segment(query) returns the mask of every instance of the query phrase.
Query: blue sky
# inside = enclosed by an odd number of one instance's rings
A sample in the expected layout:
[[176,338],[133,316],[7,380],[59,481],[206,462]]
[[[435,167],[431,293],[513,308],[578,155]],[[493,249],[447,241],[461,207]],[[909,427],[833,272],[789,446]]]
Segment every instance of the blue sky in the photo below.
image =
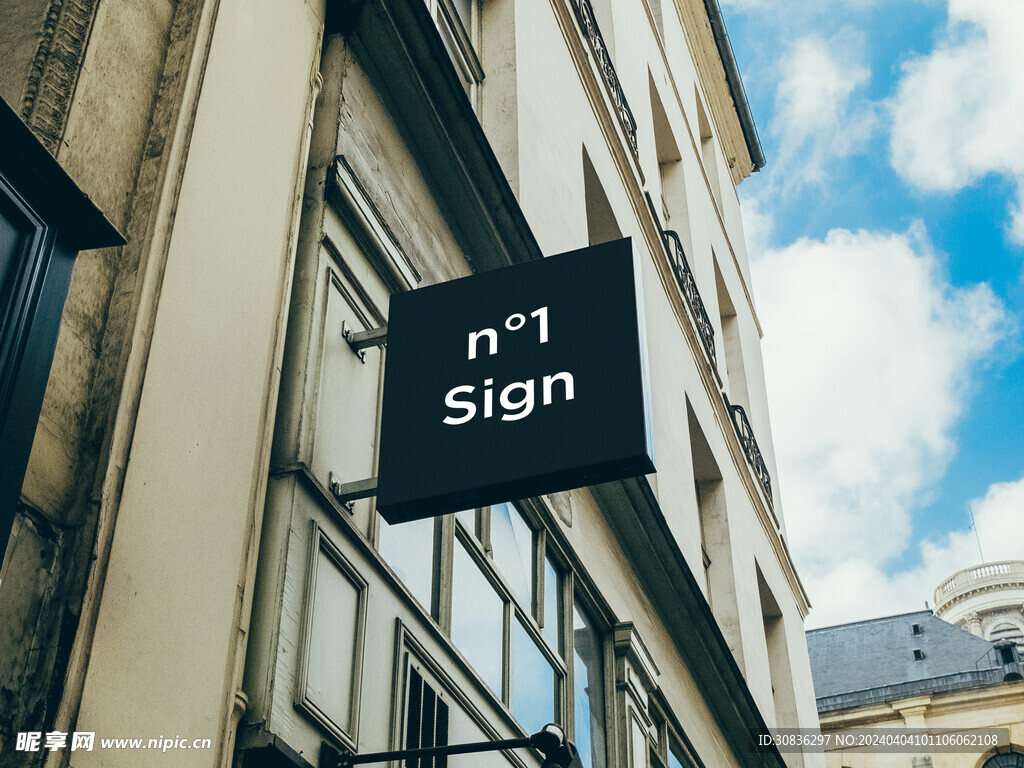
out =
[[[792,551],[814,606],[810,627],[922,608],[942,578],[980,561],[979,539],[986,561],[1024,557],[1024,257],[1024,52],[1024,4],[1016,0],[923,0],[842,2],[838,0],[720,0],[768,164],[740,186],[757,306],[765,333],[763,344],[781,491]],[[968,504],[974,508],[978,535],[969,529]]]

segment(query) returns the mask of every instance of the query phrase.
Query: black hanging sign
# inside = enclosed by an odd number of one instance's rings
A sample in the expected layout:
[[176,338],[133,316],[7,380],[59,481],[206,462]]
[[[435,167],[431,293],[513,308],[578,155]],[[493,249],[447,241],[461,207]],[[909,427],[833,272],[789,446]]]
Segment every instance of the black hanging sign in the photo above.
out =
[[389,315],[376,507],[390,524],[654,472],[639,265],[631,240],[627,238],[391,296]]

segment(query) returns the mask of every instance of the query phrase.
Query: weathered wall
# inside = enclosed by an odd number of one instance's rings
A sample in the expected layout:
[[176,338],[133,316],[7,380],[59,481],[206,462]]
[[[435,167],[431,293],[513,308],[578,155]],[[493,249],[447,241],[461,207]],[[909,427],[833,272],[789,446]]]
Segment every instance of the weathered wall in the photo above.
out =
[[[46,728],[55,722],[93,553],[99,500],[92,492],[96,472],[103,473],[101,456],[106,416],[115,395],[111,381],[118,366],[126,317],[111,317],[111,303],[116,281],[125,268],[125,248],[82,252],[77,259],[40,420],[22,492],[22,515],[12,534],[0,597],[6,631],[0,641],[2,706],[0,710],[0,743],[13,744],[13,731]],[[162,70],[174,6],[167,0],[140,2],[110,0],[97,9],[93,2],[38,3],[4,2],[0,50],[4,58],[2,96],[22,112],[32,129],[118,228],[127,231]]]

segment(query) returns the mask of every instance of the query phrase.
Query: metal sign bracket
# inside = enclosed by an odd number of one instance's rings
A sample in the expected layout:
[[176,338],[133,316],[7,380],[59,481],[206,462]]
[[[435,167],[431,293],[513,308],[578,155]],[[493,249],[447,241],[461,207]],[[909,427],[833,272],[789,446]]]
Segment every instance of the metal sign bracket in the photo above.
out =
[[339,481],[332,470],[328,476],[328,482],[329,490],[339,503],[341,503],[351,514],[354,510],[355,501],[375,496],[377,492],[377,477],[343,483]]
[[342,321],[342,332],[346,341],[354,353],[365,363],[365,349],[372,347],[382,347],[386,346],[388,329],[386,325],[364,331],[355,332],[346,321]]

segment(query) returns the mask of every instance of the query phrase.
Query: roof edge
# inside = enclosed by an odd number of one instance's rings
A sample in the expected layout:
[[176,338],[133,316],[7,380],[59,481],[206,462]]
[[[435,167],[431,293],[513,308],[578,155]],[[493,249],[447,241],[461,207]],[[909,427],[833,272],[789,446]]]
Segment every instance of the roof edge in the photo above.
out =
[[764,167],[766,162],[747,99],[732,46],[725,26],[718,0],[704,0],[704,4],[710,23],[714,38],[724,69],[729,90],[732,96],[750,158],[753,164],[752,173]]
[[926,615],[941,619],[928,609],[922,609],[922,610],[858,620],[806,630],[804,634],[809,634],[846,627],[914,616]]

